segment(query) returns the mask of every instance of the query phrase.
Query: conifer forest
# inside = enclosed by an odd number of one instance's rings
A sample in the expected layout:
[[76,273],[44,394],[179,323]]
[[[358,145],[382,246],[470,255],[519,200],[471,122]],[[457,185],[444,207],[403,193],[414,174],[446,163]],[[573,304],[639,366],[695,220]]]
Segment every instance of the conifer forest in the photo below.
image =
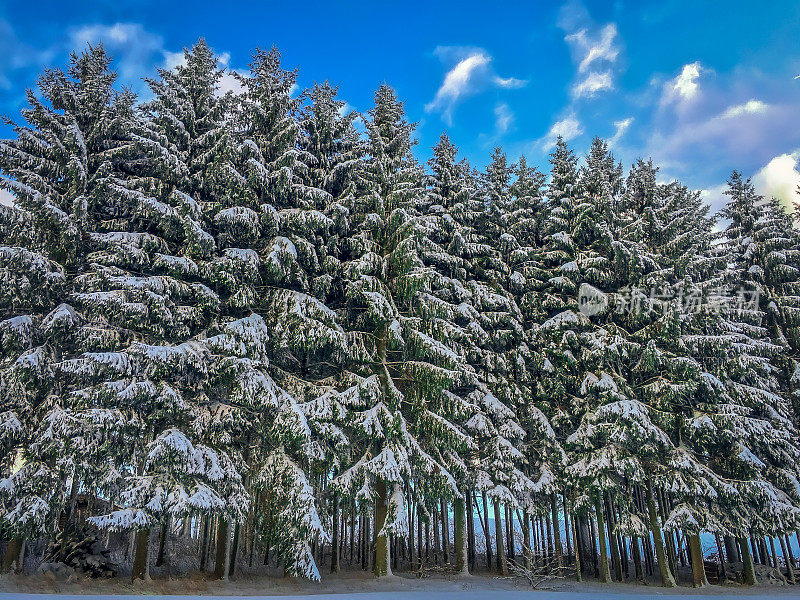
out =
[[544,166],[512,161],[497,147],[478,171],[443,133],[424,164],[415,157],[415,128],[392,86],[380,85],[368,112],[348,112],[334,85],[322,82],[295,93],[297,72],[283,67],[278,49],[254,51],[248,75],[236,74],[242,93],[220,92],[223,65],[202,39],[172,68],[155,69],[144,100],[118,84],[114,64],[101,44],[76,51],[63,69],[44,69],[21,114],[8,117],[13,139],[0,140],[0,184],[15,200],[0,209],[0,569],[35,574],[41,562],[73,564],[87,544],[96,548],[83,565],[95,574],[140,579],[181,576],[187,570],[226,580],[263,567],[275,576],[323,580],[335,572],[480,574],[703,586],[711,579],[753,586],[769,571],[792,585],[800,574],[796,550],[800,532],[800,231],[778,201],[758,195],[752,182],[735,170],[726,184],[727,206],[714,215],[696,192],[677,181],[662,183],[650,159],[623,167],[599,137],[583,157],[559,138]]

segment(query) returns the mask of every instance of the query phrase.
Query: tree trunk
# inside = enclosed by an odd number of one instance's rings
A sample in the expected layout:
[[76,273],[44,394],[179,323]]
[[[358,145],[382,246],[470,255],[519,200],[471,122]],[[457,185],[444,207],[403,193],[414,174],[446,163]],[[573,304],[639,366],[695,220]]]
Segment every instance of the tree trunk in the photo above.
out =
[[708,585],[708,581],[706,577],[703,561],[703,556],[700,537],[699,534],[687,534],[687,537],[689,545],[693,578],[693,586],[697,588]]
[[227,520],[220,516],[217,528],[217,534],[214,577],[218,579],[225,579],[227,576],[225,569],[226,556],[227,550],[228,528],[228,524]]
[[634,562],[636,580],[643,584],[645,581],[640,552],[639,540],[637,536],[632,536],[631,541],[631,549]]
[[60,558],[62,562],[66,559],[67,541],[77,496],[78,488],[78,481],[75,472],[73,472],[71,488],[65,514],[64,527],[61,533],[61,541]]
[[497,565],[499,573],[503,576],[508,576],[508,565],[504,547],[503,537],[504,535],[500,508],[498,499],[493,501],[495,525],[495,532],[497,551]]
[[407,510],[409,522],[409,534],[407,540],[407,559],[410,567],[413,569],[415,561],[414,552],[414,525],[416,516],[415,512],[415,504],[410,493],[409,494],[407,500]]
[[571,542],[572,534],[572,528],[570,524],[569,513],[567,507],[566,496],[562,496],[562,501],[564,509],[565,536],[566,546],[566,551],[567,565],[569,562],[569,558],[572,554],[572,547],[575,545]]
[[167,515],[162,525],[160,533],[159,541],[159,545],[156,563],[158,567],[162,566],[164,562],[166,542],[169,530],[170,520],[170,515]]
[[464,575],[469,574],[468,566],[467,547],[467,537],[465,533],[466,520],[465,515],[465,502],[463,498],[455,498],[453,502],[454,516],[454,540],[455,562],[456,572]]
[[418,567],[421,571],[423,564],[424,560],[423,537],[422,530],[423,532],[422,516],[420,512],[420,505],[418,502],[417,513],[417,553]]
[[744,565],[744,570],[743,574],[744,578],[744,583],[747,585],[757,585],[758,583],[755,573],[753,560],[748,543],[747,538],[738,538],[738,541],[742,558],[742,561]]
[[723,549],[723,545],[719,534],[716,533],[714,534],[718,552],[718,556],[720,565],[720,570],[722,577],[723,582],[727,579],[726,568],[726,560],[725,555]]
[[339,510],[338,493],[334,491],[332,499],[332,507],[333,519],[331,551],[331,572],[335,573],[340,571],[339,556]]
[[563,549],[560,532],[558,513],[557,498],[554,493],[551,497],[551,507],[555,544],[556,560],[559,574],[560,576],[563,564]]
[[424,561],[426,565],[429,561],[430,551],[430,519],[431,515],[429,513],[428,518],[425,522],[425,544]]
[[475,530],[474,525],[474,507],[471,494],[467,493],[465,496],[468,533],[468,558],[469,568],[473,573],[476,568]]
[[136,531],[135,542],[135,546],[134,561],[132,569],[132,580],[141,579],[146,579],[148,574],[148,556],[149,538],[150,530],[148,528]]
[[229,566],[227,571],[229,576],[233,576],[234,575],[237,559],[239,552],[239,548],[241,532],[241,526],[238,522],[234,524],[233,537],[230,546],[230,553]]
[[513,535],[513,514],[508,505],[505,505],[505,520],[506,542],[506,548],[507,558],[514,559],[515,557],[515,547]]
[[524,555],[525,567],[530,570],[532,567],[532,552],[531,547],[530,524],[530,516],[527,510],[523,509],[523,540],[524,546],[523,551]]
[[787,566],[790,570],[793,579],[796,577],[794,572],[795,566],[795,559],[792,548],[790,539],[787,533],[782,537],[784,537],[788,553],[785,557],[786,563],[787,561]]
[[441,531],[439,523],[439,512],[434,503],[434,505],[431,511],[432,518],[433,538],[433,561],[438,566],[439,562],[440,537]]
[[656,510],[651,481],[648,479],[646,485],[646,499],[650,523],[651,531],[653,535],[660,572],[662,585],[666,587],[676,587],[675,580],[667,562],[662,534]]
[[572,524],[573,522],[574,533],[573,537],[575,542],[575,558],[576,578],[577,582],[582,582],[581,563],[581,553],[579,545],[579,534],[578,529],[579,525],[577,517],[573,514]]
[[774,543],[774,539],[771,535],[767,537],[769,544],[769,548],[772,556],[773,568],[779,568],[777,555],[776,550]]
[[447,501],[443,498],[440,503],[442,516],[441,515],[442,535],[443,563],[446,566],[449,562],[449,518]]
[[207,515],[203,517],[203,525],[201,539],[201,547],[200,570],[205,571],[207,566],[208,548],[208,542],[210,527],[210,517]]
[[377,498],[376,496],[374,511],[374,536],[375,549],[374,554],[373,571],[376,576],[382,576],[391,574],[390,563],[390,552],[388,534],[385,529],[387,514],[387,503],[388,497],[386,484],[382,479],[378,479],[376,486]]
[[[491,540],[491,536],[489,532],[488,513],[487,497],[485,491],[482,494],[482,499],[484,518],[482,523],[484,532],[486,550],[487,570],[492,571],[493,557]],[[797,534],[800,540],[800,533]]]
[[350,537],[349,544],[350,542],[349,553],[349,561],[352,566],[354,558],[355,545],[356,527],[356,504],[354,499],[351,504],[350,525]]
[[621,553],[617,541],[617,537],[614,531],[615,520],[610,492],[604,495],[607,515],[606,526],[608,534],[608,540],[610,547],[615,579],[621,583],[623,580],[622,570]]
[[608,553],[603,512],[602,492],[595,493],[595,508],[597,523],[597,527],[599,542],[600,564],[600,582],[607,583],[611,581],[611,577],[609,568]]
[[596,538],[597,538],[595,526],[595,519],[589,518],[590,534],[592,559],[594,574],[595,577],[599,578],[600,574],[598,560],[597,544],[595,542]]
[[795,577],[794,570],[792,567],[783,534],[778,536],[781,547],[783,557],[787,567],[787,577],[790,583],[795,584]]
[[738,548],[737,541],[734,537],[729,535],[725,535],[724,538],[725,552],[727,556],[727,561],[730,563],[741,561]]
[[[228,527],[226,529],[226,533],[224,541],[224,550],[223,573],[222,580],[228,581],[233,568],[233,564],[231,558],[232,546],[231,533]],[[234,530],[237,528],[234,525]]]

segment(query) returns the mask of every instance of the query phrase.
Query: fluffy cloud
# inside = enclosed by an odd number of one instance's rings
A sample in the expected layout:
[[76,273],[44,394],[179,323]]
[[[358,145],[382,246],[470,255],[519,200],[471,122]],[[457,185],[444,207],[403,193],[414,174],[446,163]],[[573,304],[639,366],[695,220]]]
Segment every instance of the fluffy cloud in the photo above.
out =
[[603,73],[591,73],[584,79],[573,86],[572,91],[573,96],[578,97],[590,97],[601,91],[610,90],[614,88],[611,72],[605,72]]
[[[710,207],[710,215],[716,214],[719,210],[725,206],[729,199],[724,193],[727,188],[727,184],[722,184],[713,186],[700,190],[701,199]],[[720,225],[718,224],[717,228],[719,229]]]
[[141,92],[147,88],[141,78],[153,75],[153,66],[163,64],[176,53],[166,53],[162,36],[146,31],[140,23],[116,23],[111,25],[91,24],[71,29],[68,36],[70,48],[80,51],[88,45],[103,44],[110,55],[114,56],[114,66],[124,83],[133,87],[134,91]]
[[656,159],[667,164],[678,162],[688,164],[694,160],[711,167],[716,160],[724,158],[731,169],[734,165],[744,169],[755,160],[759,165],[775,156],[776,143],[798,139],[800,135],[800,125],[793,117],[797,108],[789,104],[768,103],[757,99],[752,99],[720,109],[718,100],[711,100],[700,104],[689,111],[676,106],[676,113],[666,112],[657,124],[648,149]]
[[773,197],[777,199],[788,209],[793,212],[800,203],[800,194],[797,189],[800,184],[800,171],[798,171],[798,160],[800,160],[800,150],[790,154],[784,154],[777,156],[768,162],[763,168],[759,170],[753,178],[753,182],[758,192],[766,197]]
[[[119,73],[123,83],[130,86],[144,98],[148,98],[151,92],[142,78],[154,76],[153,66],[171,69],[187,63],[183,51],[173,52],[165,48],[163,39],[160,35],[147,31],[140,23],[115,23],[110,25],[98,24],[90,24],[70,29],[68,37],[70,49],[83,49],[87,44],[94,45],[102,43],[114,58],[113,66]],[[219,95],[229,92],[241,93],[243,89],[240,81],[232,73],[246,76],[248,72],[230,67],[230,54],[226,52],[218,56],[220,66],[226,70],[219,83]]]
[[616,44],[617,32],[616,24],[610,23],[603,27],[597,35],[592,36],[586,28],[580,30],[575,33],[566,35],[564,39],[571,45],[578,56],[582,57],[578,66],[578,71],[582,73],[588,71],[594,62],[601,62],[614,63],[619,55],[619,49]]
[[219,55],[219,65],[225,70],[218,84],[217,95],[221,96],[230,91],[237,95],[243,93],[245,89],[241,81],[240,77],[249,77],[249,71],[230,68],[230,54],[226,52]]
[[770,109],[769,105],[757,99],[752,99],[742,104],[732,106],[725,111],[721,116],[721,118],[735,118],[743,115],[765,113]]
[[583,129],[576,116],[572,114],[554,123],[544,137],[540,140],[542,149],[546,151],[554,147],[557,139],[560,135],[566,141],[572,140],[583,133]]
[[628,129],[634,120],[632,116],[624,119],[620,120],[614,122],[615,132],[608,142],[609,146],[615,146]]
[[426,112],[439,112],[446,124],[452,125],[453,111],[458,102],[465,97],[476,94],[491,87],[495,87],[507,89],[525,86],[526,81],[512,77],[506,78],[501,77],[494,72],[491,65],[493,59],[485,50],[478,48],[440,47],[434,52],[445,62],[455,63],[446,74],[432,101],[425,105]]
[[690,99],[696,96],[698,92],[699,86],[697,82],[700,76],[702,67],[698,61],[693,63],[684,65],[681,72],[671,83],[671,92],[679,97],[683,99]]
[[576,79],[573,83],[571,92],[574,98],[591,97],[602,91],[614,90],[614,70],[620,54],[617,25],[612,22],[600,27],[593,21],[583,5],[578,2],[569,2],[561,8],[558,25],[565,31],[564,41],[569,45],[573,61],[577,67]]

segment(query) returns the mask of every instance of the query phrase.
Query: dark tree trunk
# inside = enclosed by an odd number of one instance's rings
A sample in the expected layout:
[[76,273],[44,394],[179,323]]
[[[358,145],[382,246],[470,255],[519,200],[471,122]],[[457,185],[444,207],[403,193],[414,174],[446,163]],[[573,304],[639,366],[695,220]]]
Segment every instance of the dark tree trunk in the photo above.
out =
[[338,494],[334,491],[332,499],[332,507],[333,519],[331,553],[331,572],[334,573],[339,572],[340,568],[339,559],[340,548],[339,543],[339,501]]
[[218,579],[223,579],[226,577],[225,566],[225,561],[227,549],[228,531],[228,521],[221,516],[217,528],[217,535],[214,576]]
[[166,542],[169,530],[170,522],[170,516],[168,515],[162,525],[159,538],[159,545],[156,563],[156,566],[160,567],[164,564]]
[[135,545],[134,561],[132,569],[132,580],[147,578],[148,554],[149,537],[150,529],[143,529],[136,532]]

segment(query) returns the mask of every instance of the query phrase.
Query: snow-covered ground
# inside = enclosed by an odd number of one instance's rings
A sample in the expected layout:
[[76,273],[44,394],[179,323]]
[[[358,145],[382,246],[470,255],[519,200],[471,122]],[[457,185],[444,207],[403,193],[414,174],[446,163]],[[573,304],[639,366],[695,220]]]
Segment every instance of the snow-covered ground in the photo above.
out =
[[225,583],[196,577],[131,584],[127,578],[109,581],[89,580],[58,582],[41,577],[15,576],[0,578],[0,600],[30,600],[34,594],[37,600],[140,600],[144,594],[157,600],[195,600],[200,596],[211,599],[264,598],[276,600],[306,597],[316,600],[344,600],[349,597],[358,600],[610,600],[614,598],[637,600],[675,596],[688,600],[734,597],[738,599],[800,598],[800,589],[793,587],[776,587],[710,586],[701,590],[684,587],[674,589],[628,584],[601,584],[594,582],[555,581],[548,584],[547,589],[533,590],[521,581],[478,576],[470,577],[433,577],[422,579],[407,577],[393,577],[377,580],[365,573],[350,573],[328,578],[319,584],[284,578],[241,578]]

